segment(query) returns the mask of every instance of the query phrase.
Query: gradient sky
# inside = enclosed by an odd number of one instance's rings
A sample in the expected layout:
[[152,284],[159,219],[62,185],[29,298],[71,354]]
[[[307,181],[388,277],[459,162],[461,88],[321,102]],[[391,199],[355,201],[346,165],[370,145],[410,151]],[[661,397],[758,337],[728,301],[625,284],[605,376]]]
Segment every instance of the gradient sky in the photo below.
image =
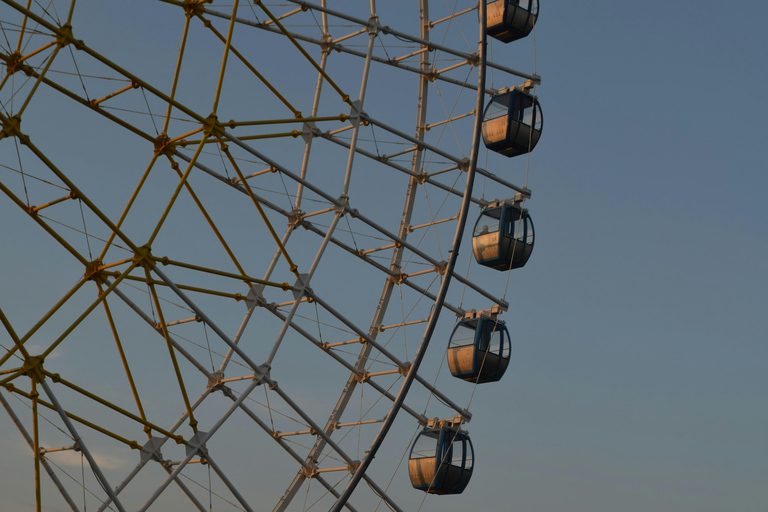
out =
[[515,460],[513,479],[498,479],[510,487],[511,510],[628,511],[756,511],[768,508],[768,331],[764,319],[768,306],[768,213],[762,196],[768,183],[765,149],[768,75],[767,36],[761,24],[768,12],[765,4],[753,1],[727,5],[715,1],[652,3],[596,1],[544,3],[536,37],[546,131],[534,159],[540,171],[534,186],[537,230],[536,275],[527,276],[525,297],[538,306],[524,324],[524,354],[511,391],[514,416],[509,455]]

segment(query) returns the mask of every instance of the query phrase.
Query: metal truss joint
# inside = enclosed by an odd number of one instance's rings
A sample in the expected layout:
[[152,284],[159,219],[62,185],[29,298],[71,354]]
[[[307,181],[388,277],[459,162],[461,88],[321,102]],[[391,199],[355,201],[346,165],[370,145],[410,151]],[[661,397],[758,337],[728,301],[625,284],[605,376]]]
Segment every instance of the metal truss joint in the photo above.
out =
[[207,436],[207,432],[198,431],[195,435],[190,438],[188,442],[185,446],[186,456],[188,457],[198,455],[201,459],[207,457],[207,448],[203,440]]
[[[169,155],[172,153],[172,146],[173,145],[169,144],[170,138],[165,132],[156,137],[153,143],[154,145],[154,151],[156,155],[162,155],[160,154]],[[177,170],[179,166],[176,162],[172,162],[171,167],[175,170]]]
[[326,33],[321,37],[320,49],[323,54],[329,54],[334,47],[330,34]]
[[[365,115],[361,110],[361,103],[359,99],[351,103],[350,113],[348,117],[350,122],[351,122],[352,126],[357,126],[361,122]],[[364,123],[362,124],[367,124],[367,121]]]
[[204,2],[200,2],[195,0],[186,0],[183,7],[186,17],[190,18],[193,16],[202,16],[204,13]]
[[336,201],[334,205],[334,211],[338,214],[342,216],[346,213],[350,213],[354,217],[358,216],[358,211],[350,208],[349,203],[349,197],[345,195],[341,195]]
[[310,276],[307,274],[300,274],[295,283],[292,290],[292,293],[296,301],[300,300],[301,298],[305,296],[309,297],[312,293],[312,290],[309,286],[309,282]]
[[162,464],[165,462],[162,456],[160,449],[164,441],[162,438],[152,437],[140,449],[141,451],[140,456],[142,463],[150,460],[154,460]]
[[265,363],[257,367],[254,372],[253,381],[257,382],[259,385],[264,383],[266,378],[268,382],[270,379],[270,374],[271,366]]
[[211,114],[204,120],[203,125],[203,129],[206,135],[211,136],[215,136],[220,138],[224,136],[224,129],[223,125],[219,122],[215,114]]
[[[25,360],[22,368],[23,374],[31,378],[37,383],[41,383],[45,378],[45,372],[43,366],[44,358],[41,356],[31,356]],[[36,397],[36,392],[30,396]],[[55,378],[53,382],[56,382]]]
[[251,286],[247,295],[245,299],[246,305],[249,309],[256,307],[263,307],[267,306],[267,302],[263,296],[263,292],[265,288],[265,284],[256,284]]
[[303,225],[303,221],[305,214],[299,209],[293,209],[288,216],[288,226],[294,231],[298,226]]
[[74,38],[72,29],[71,25],[68,23],[61,27],[60,31],[60,35],[57,39],[57,42],[60,47],[63,47],[72,44],[77,50],[81,50],[86,46],[82,40],[78,40]]
[[86,264],[86,267],[84,275],[84,280],[92,280],[98,283],[102,283],[106,282],[106,277],[101,270],[102,264],[102,260],[97,259]]
[[302,472],[305,477],[309,479],[311,479],[318,474],[318,470],[317,469],[314,465],[310,466],[311,465],[305,465],[307,466],[303,466]]
[[[306,143],[309,143],[312,139],[320,134],[320,130],[319,130],[314,122],[304,122],[302,128],[301,136]],[[300,111],[297,115],[298,118],[302,117]]]
[[406,274],[402,272],[398,272],[400,273],[391,274],[389,278],[394,284],[399,285],[400,285],[406,281],[408,277],[407,274]]
[[151,254],[151,249],[147,244],[138,248],[134,255],[133,261],[139,264],[143,267],[149,270],[154,269],[155,265],[155,261]]
[[15,115],[7,118],[2,124],[2,131],[0,131],[0,139],[8,137],[17,137],[23,145],[27,145],[29,141],[29,137],[21,132],[20,127],[21,119],[19,115]]
[[223,372],[219,371],[214,371],[208,378],[207,387],[211,392],[218,391],[222,388],[222,380],[224,376]]
[[9,55],[4,55],[0,54],[0,58],[5,61],[7,71],[7,75],[11,75],[25,68],[23,61],[23,56],[18,52],[14,52]]
[[392,31],[391,27],[380,24],[378,16],[374,14],[369,17],[367,27],[367,32],[371,35],[378,35],[380,32],[386,35],[391,33]]

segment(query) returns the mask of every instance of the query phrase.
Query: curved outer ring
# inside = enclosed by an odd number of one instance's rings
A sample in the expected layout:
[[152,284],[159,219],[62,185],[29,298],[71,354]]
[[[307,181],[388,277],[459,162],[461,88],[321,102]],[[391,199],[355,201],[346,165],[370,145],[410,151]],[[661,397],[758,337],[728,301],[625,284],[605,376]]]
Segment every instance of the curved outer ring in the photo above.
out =
[[[457,258],[467,219],[478,156],[485,86],[486,44],[486,5],[482,0],[479,4],[480,23],[479,73],[474,135],[470,162],[460,215],[458,221],[451,254],[445,275],[438,294],[433,313],[427,326],[420,345],[395,401],[369,450],[330,512],[339,512],[346,503],[375,456],[395,419],[415,378],[437,323],[450,283]],[[422,0],[422,6],[427,0]]]

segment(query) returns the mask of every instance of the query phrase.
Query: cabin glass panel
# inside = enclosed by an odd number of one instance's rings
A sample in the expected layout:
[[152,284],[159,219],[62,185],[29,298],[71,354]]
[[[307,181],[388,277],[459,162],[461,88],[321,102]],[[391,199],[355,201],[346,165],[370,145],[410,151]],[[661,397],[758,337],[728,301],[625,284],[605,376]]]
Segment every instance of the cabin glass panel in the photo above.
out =
[[[496,354],[500,354],[502,350],[504,338],[502,327],[498,323],[490,324],[489,322],[490,333],[488,337],[488,342],[485,347],[479,347],[481,351],[485,351],[487,349],[489,353]],[[487,347],[488,343],[490,346],[489,348]]]
[[453,466],[462,468],[465,460],[465,447],[463,437],[456,433],[448,431],[444,435],[444,442],[448,447],[447,451],[443,452],[447,455],[443,459],[443,460]]
[[499,117],[508,115],[510,108],[510,103],[511,95],[507,94],[504,94],[493,97],[490,105],[486,110],[484,118],[486,120],[494,119]]
[[537,100],[534,105],[534,111],[535,109],[534,118],[534,129],[539,133],[542,129],[543,119],[540,105]]
[[532,246],[534,242],[534,231],[532,221],[529,215],[524,216],[525,226],[525,237],[523,241],[528,245]]
[[460,322],[457,326],[451,339],[450,346],[452,348],[460,347],[474,344],[476,336],[476,324],[472,324],[467,322]]
[[528,126],[532,126],[533,124],[534,111],[533,104],[534,104],[533,97],[527,95],[517,94],[516,97],[516,107],[515,111],[518,115],[518,120],[522,123]]
[[421,433],[414,444],[411,455],[411,459],[419,459],[423,458],[436,457],[436,447],[438,440],[440,431],[426,431]]
[[500,224],[499,220],[502,213],[502,209],[493,209],[491,210],[485,210],[477,222],[475,227],[474,236],[482,235],[488,233],[494,233],[498,231]]
[[473,468],[474,460],[474,456],[473,449],[471,443],[467,437],[464,441],[466,454],[464,464],[464,469],[471,471]]

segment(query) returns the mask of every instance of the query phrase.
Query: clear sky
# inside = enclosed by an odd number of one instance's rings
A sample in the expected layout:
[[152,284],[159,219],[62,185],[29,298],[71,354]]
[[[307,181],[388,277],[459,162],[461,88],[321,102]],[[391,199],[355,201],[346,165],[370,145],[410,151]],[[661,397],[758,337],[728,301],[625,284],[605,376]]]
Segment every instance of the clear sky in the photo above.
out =
[[[521,512],[768,511],[768,261],[768,217],[763,196],[768,184],[765,142],[768,137],[768,37],[764,27],[768,6],[755,0],[730,5],[710,0],[651,3],[606,1],[572,2],[544,0],[535,33],[536,71],[543,79],[536,91],[544,109],[544,133],[528,165],[529,207],[536,226],[536,249],[527,267],[513,272],[507,292],[499,275],[474,267],[479,282],[510,300],[510,311],[504,316],[514,342],[512,366],[500,384],[480,386],[474,395],[446,377],[444,390],[463,404],[471,398],[473,419],[466,427],[473,436],[477,465],[471,484],[461,496],[426,498],[410,488],[402,467],[394,473],[394,490],[410,510],[466,511],[470,507]],[[72,258],[62,252],[48,253],[47,237],[4,197],[0,198],[0,307],[23,333],[83,274],[69,273],[52,260]],[[159,79],[167,91],[180,36],[180,19],[144,18],[125,2],[77,3],[90,40],[130,71]],[[88,180],[80,185],[97,194],[105,211],[118,216],[152,152],[119,143],[124,134],[102,133],[110,142],[90,148],[89,170],[104,169],[115,181]],[[311,412],[323,390],[332,402],[318,405],[317,418],[325,419],[345,379],[316,364],[300,336],[286,340],[272,376],[296,392]],[[51,364],[64,375],[79,372],[118,394],[128,388],[109,379],[117,367],[113,345],[101,345],[104,323],[87,324]],[[1,461],[0,510],[30,510],[31,460],[11,421],[3,414],[0,419]],[[256,470],[262,485],[284,489],[295,473],[271,459],[287,457],[261,432],[234,445],[221,443],[243,488]],[[381,274],[373,281],[329,256],[314,288],[335,298],[343,311],[363,311],[365,329],[381,293]],[[43,108],[23,120],[65,165],[75,166],[82,155],[65,149],[81,143],[89,120],[80,107],[71,109],[70,125],[49,125]],[[405,110],[404,130],[411,134],[416,88],[400,93],[399,73],[376,73],[368,101],[372,117],[395,119]],[[159,376],[164,365],[145,339],[156,334],[142,326],[127,329],[149,389],[157,391],[176,384]],[[196,57],[211,57],[212,71],[194,68],[186,73],[185,100],[195,103],[198,93],[209,101],[221,50],[208,39],[197,40]],[[170,217],[166,249],[181,242],[185,256],[225,260],[221,253],[207,252],[208,233],[185,237],[187,217]],[[494,59],[529,72],[533,70],[533,38],[509,48],[493,44]],[[416,24],[410,1],[378,0],[382,23],[411,30]],[[401,417],[388,440],[381,467],[406,451],[416,424]],[[509,161],[491,154],[488,168],[521,185],[526,175],[525,156]],[[350,193],[353,206],[364,204],[373,189],[389,195],[388,180],[373,172]],[[425,363],[426,371],[436,371],[453,319],[445,314]],[[381,218],[400,217],[405,182],[400,177],[391,199],[371,206]],[[136,462],[113,454],[105,444],[100,453],[115,485]],[[260,48],[267,69],[292,77],[296,61],[281,61],[284,50]],[[309,105],[315,84],[281,82],[288,97]],[[159,214],[150,209],[168,199],[160,193],[128,228],[140,238],[142,222]],[[236,79],[221,103],[232,112],[249,85]],[[0,164],[18,168],[16,148],[0,139]],[[271,150],[296,169],[300,156],[275,141]],[[67,510],[62,500],[47,483],[46,511]],[[56,461],[79,479],[80,458],[70,453]],[[243,213],[222,193],[234,234]],[[245,309],[219,316],[233,335]],[[343,83],[359,81],[359,69],[332,68]],[[318,238],[297,257],[301,269],[310,266]],[[343,167],[319,166],[325,173],[343,175],[344,154],[329,152]],[[385,485],[393,472],[374,465],[371,474]],[[367,2],[336,2],[337,8],[366,11]],[[211,331],[180,332],[204,344]],[[476,183],[476,195],[496,196],[487,183]],[[0,169],[0,182],[18,184],[16,175]],[[265,323],[258,328],[274,338],[280,325]],[[101,17],[113,5],[123,10],[123,17]],[[514,86],[494,72],[492,87]],[[80,343],[88,347],[86,360],[73,358]],[[46,332],[33,342],[39,351],[49,344]],[[468,154],[469,142],[460,138],[455,153]],[[466,268],[470,251],[465,242],[459,267]],[[248,464],[240,464],[238,449],[249,448]],[[183,403],[176,397],[171,415],[177,419]],[[235,250],[262,252],[243,241]],[[244,101],[242,109],[274,108]],[[47,442],[66,443],[51,429]],[[3,3],[0,20],[15,18]],[[13,399],[14,409],[29,416],[25,407]],[[152,190],[170,190],[161,179]],[[212,417],[223,412],[220,404],[210,410]],[[79,219],[79,210],[68,210],[69,218]],[[13,344],[3,330],[2,346]],[[284,267],[280,279],[294,280]],[[235,422],[233,435],[247,427]],[[274,463],[274,475],[262,468]],[[29,174],[45,175],[39,166]],[[268,185],[282,187],[276,177]],[[337,198],[338,181],[330,191]]]
[[591,2],[546,2],[537,31],[538,65],[544,81],[546,135],[537,151],[536,213],[537,241],[536,275],[526,281],[526,298],[536,305],[524,323],[524,356],[511,391],[515,413],[510,453],[515,458],[514,477],[510,479],[512,510],[618,510],[753,511],[768,508],[768,428],[768,329],[763,320],[768,304],[768,216],[762,196],[768,181],[764,140],[768,134],[766,32],[759,26],[767,11],[762,2],[741,2],[735,10],[712,1],[653,3],[595,1]]

